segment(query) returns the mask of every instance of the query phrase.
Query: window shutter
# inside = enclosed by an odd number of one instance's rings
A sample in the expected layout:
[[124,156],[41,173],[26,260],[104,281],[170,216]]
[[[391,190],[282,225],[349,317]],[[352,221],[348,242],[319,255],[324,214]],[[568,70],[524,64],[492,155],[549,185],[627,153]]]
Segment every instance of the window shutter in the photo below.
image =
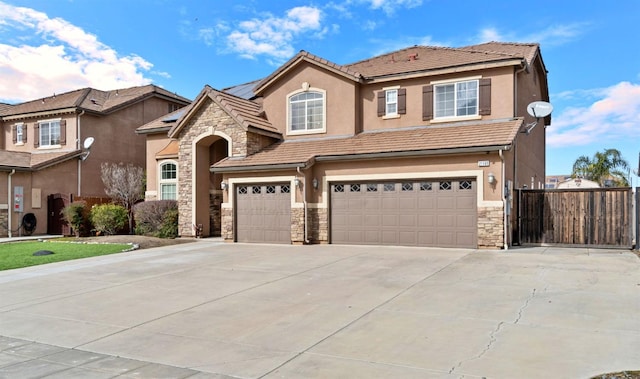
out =
[[22,127],[22,142],[26,144],[27,142],[27,126],[28,125],[24,124],[20,127]]
[[40,124],[36,123],[34,125],[34,147],[39,147],[39,125]]
[[66,145],[66,120],[61,120],[60,123],[60,144],[62,145]]
[[384,91],[379,91],[377,94],[377,115],[380,116],[384,116],[386,112],[386,91],[382,90]]
[[479,79],[479,115],[491,115],[491,79],[489,78]]
[[423,86],[423,121],[431,120],[433,117],[433,85]]
[[397,98],[398,104],[398,114],[406,114],[406,89],[404,88],[400,88],[402,89],[398,89],[397,96],[398,94],[398,100]]
[[13,144],[16,144],[17,142],[17,128],[19,127],[18,125],[14,125],[13,128]]

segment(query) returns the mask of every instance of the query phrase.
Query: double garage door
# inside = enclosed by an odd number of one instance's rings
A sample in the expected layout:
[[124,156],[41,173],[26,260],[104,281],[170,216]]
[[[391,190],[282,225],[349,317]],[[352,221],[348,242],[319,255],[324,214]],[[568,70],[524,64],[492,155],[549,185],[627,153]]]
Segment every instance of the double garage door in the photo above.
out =
[[468,179],[425,181],[403,181],[372,183],[363,182],[353,183],[335,183],[331,185],[330,226],[331,242],[341,244],[364,244],[477,248],[477,210],[476,181]]

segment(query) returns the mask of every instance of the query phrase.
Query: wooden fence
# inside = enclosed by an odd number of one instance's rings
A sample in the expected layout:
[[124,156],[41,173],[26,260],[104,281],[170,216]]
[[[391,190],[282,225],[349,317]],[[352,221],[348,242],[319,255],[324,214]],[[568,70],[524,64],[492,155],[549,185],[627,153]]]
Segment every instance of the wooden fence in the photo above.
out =
[[595,189],[526,190],[517,190],[517,222],[514,239],[521,244],[539,244],[576,245],[599,247],[632,247],[632,188],[597,188]]

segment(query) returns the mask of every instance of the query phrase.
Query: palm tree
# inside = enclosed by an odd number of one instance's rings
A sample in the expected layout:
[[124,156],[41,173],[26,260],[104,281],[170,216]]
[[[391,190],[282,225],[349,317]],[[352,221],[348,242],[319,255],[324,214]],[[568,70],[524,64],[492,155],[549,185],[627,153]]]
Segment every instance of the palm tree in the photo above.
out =
[[619,150],[615,149],[607,149],[603,152],[596,152],[592,159],[586,156],[580,156],[574,163],[573,168],[572,177],[579,177],[598,182],[603,188],[605,185],[605,180],[613,180],[613,186],[619,187],[630,186],[624,171],[629,169],[629,165],[627,161],[623,159]]

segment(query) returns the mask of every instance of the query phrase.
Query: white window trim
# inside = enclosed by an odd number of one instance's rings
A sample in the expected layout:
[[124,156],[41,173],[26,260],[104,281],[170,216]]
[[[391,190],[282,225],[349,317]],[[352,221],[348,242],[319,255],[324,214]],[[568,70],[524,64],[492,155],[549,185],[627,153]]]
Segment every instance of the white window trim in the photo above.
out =
[[[381,88],[385,93],[385,115],[381,118],[384,119],[395,119],[400,118],[400,114],[398,112],[398,90],[401,88],[398,84],[397,86],[385,87]],[[393,90],[397,91],[396,92],[396,112],[394,113],[387,113],[387,91],[391,91]]]
[[[24,124],[25,123],[21,122],[15,124],[16,130],[16,141],[15,145],[18,146],[22,146],[25,144],[24,141],[24,135],[22,132],[22,131]],[[18,141],[18,129],[20,132],[19,134],[20,138]]]
[[[179,196],[178,191],[179,167],[178,162],[172,159],[163,160],[158,162],[158,166],[157,178],[158,176],[157,199],[160,200],[174,200],[172,199],[163,199],[162,184],[175,184],[176,190],[176,199],[177,201]],[[176,179],[162,179],[162,167],[166,164],[174,164],[176,168]]]
[[39,129],[38,134],[38,149],[44,149],[42,150],[60,148],[63,146],[60,144],[54,144],[44,145],[43,146],[41,137],[42,135],[41,131],[42,125],[40,124],[45,123],[58,122],[59,124],[59,132],[60,134],[59,139],[61,139],[62,135],[62,133],[60,129],[61,127],[60,125],[62,121],[62,118],[58,118],[54,119],[50,119],[40,120],[37,121]]
[[[464,121],[479,120],[483,118],[479,113],[479,80],[483,78],[480,74],[475,76],[472,76],[460,78],[441,80],[431,81],[429,84],[433,85],[433,118],[429,121],[432,123],[441,123],[455,121]],[[478,114],[474,115],[456,116],[436,117],[436,92],[435,87],[439,85],[453,84],[463,82],[470,81],[474,80],[478,81],[478,99],[477,110],[476,110]]]
[[[317,134],[326,133],[326,120],[327,98],[326,90],[314,87],[309,87],[305,88],[302,88],[295,91],[289,93],[286,97],[286,117],[287,135],[296,135]],[[317,92],[322,93],[323,97],[322,124],[322,128],[318,129],[306,130],[297,130],[295,131],[291,130],[290,110],[290,101],[291,97],[304,92]]]

